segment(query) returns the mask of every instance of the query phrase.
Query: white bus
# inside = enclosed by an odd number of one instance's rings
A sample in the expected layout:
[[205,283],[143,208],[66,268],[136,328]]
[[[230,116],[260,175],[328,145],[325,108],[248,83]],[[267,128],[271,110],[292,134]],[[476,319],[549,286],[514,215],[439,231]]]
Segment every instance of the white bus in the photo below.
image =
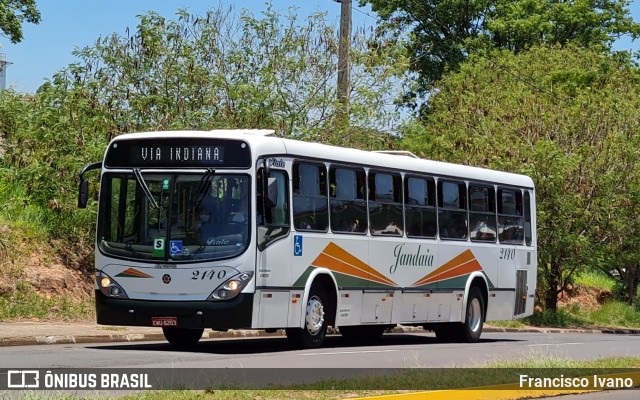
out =
[[195,345],[206,327],[215,330],[241,329],[286,330],[287,337],[301,347],[315,347],[323,344],[328,326],[336,327],[344,337],[375,338],[394,325],[420,326],[433,331],[439,340],[475,342],[479,339],[484,321],[516,319],[533,313],[537,271],[535,195],[534,183],[529,177],[479,168],[425,160],[405,155],[370,152],[279,138],[264,130],[219,130],[207,132],[191,131],[122,134],[111,141],[102,162],[86,166],[80,175],[79,207],[86,207],[88,196],[87,170],[101,169],[95,260],[96,272],[95,287],[97,322],[105,325],[161,327],[167,340],[174,345]]

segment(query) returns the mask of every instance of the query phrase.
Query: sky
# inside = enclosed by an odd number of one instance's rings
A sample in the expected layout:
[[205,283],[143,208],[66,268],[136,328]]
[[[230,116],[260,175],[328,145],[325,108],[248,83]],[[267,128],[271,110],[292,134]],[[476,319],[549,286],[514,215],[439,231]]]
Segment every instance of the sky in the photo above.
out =
[[[107,36],[114,32],[124,35],[127,26],[133,31],[139,22],[136,16],[152,10],[167,18],[173,18],[177,9],[184,8],[195,14],[203,14],[210,9],[216,9],[219,5],[226,6],[233,5],[238,14],[243,7],[257,16],[266,9],[265,0],[248,0],[242,1],[222,0],[35,0],[43,20],[38,24],[23,24],[23,41],[17,44],[11,44],[7,37],[0,37],[0,53],[4,53],[7,61],[11,62],[6,71],[6,87],[21,92],[33,92],[57,71],[79,60],[71,54],[74,50],[93,45],[98,37]],[[286,14],[288,9],[295,6],[299,17],[305,17],[319,11],[328,13],[328,18],[338,26],[341,5],[333,0],[271,0],[274,10]],[[359,7],[353,0],[353,26],[375,26],[374,14],[369,7]]]
[[[237,13],[244,7],[257,16],[266,8],[264,0],[248,0],[242,1],[221,0],[37,0],[36,4],[41,13],[42,19],[39,25],[23,24],[24,41],[13,45],[6,37],[0,37],[0,53],[4,53],[7,61],[13,63],[7,67],[6,86],[20,92],[33,92],[57,71],[78,60],[72,54],[73,50],[93,45],[98,37],[108,35],[114,32],[124,34],[127,27],[133,30],[138,22],[136,17],[152,9],[167,18],[172,18],[178,8],[186,8],[190,13],[203,14],[209,9],[224,6],[234,5]],[[332,0],[271,0],[274,10],[286,13],[289,7],[298,7],[298,17],[304,17],[318,11],[327,12],[329,21],[339,24],[340,4]],[[370,27],[376,24],[375,13],[368,7],[358,7],[357,0],[353,0],[353,27]],[[613,46],[618,50],[632,50],[636,51],[640,49],[640,39],[633,42],[624,37]],[[640,0],[634,0],[631,4],[630,10],[635,21],[640,21]]]

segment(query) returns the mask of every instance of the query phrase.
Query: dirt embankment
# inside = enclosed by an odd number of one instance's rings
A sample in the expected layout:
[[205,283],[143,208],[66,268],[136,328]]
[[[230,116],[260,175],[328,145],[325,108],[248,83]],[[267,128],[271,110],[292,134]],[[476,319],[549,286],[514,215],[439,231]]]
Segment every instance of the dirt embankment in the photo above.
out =
[[574,305],[578,305],[582,311],[595,311],[601,308],[601,306],[611,299],[612,301],[614,297],[612,291],[593,288],[569,286],[558,298],[560,307],[570,307]]
[[[18,290],[24,290],[25,285],[32,287],[36,293],[46,298],[63,297],[70,301],[85,299],[92,293],[93,287],[92,279],[93,259],[93,250],[91,246],[54,240],[36,243],[26,239],[20,241],[4,239],[0,244],[0,295],[11,295]],[[0,228],[0,238],[3,230],[8,230],[5,226]]]

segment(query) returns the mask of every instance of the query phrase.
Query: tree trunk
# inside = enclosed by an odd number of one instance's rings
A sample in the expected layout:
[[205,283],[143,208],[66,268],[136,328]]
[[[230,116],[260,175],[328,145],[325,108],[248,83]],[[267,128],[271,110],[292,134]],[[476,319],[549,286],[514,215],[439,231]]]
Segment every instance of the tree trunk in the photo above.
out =
[[561,281],[557,278],[560,276],[559,271],[559,267],[552,262],[550,266],[550,273],[547,278],[547,290],[545,294],[545,310],[556,311],[557,309],[558,297],[558,289]]
[[637,300],[637,291],[639,278],[638,273],[639,268],[636,264],[632,266],[627,266],[625,273],[624,280],[626,292],[626,300],[628,304],[633,305]]

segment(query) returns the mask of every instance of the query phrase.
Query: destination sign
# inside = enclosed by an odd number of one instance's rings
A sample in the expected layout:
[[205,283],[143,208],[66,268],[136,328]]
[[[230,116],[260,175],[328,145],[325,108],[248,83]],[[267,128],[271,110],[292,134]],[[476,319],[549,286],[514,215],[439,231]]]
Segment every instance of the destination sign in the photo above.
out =
[[246,142],[237,140],[178,138],[173,139],[161,138],[157,139],[141,139],[114,141],[108,149],[105,161],[106,167],[134,167],[143,168],[147,167],[188,168],[210,167],[249,168],[251,164],[250,150]]

